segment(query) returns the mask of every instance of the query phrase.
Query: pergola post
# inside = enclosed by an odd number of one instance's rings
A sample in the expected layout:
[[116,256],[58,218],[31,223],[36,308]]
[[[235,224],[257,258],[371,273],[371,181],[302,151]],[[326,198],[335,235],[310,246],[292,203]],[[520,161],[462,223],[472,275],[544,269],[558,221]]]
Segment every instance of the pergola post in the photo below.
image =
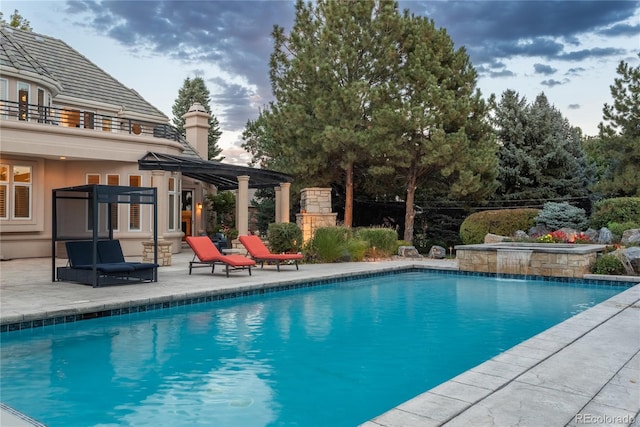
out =
[[279,186],[274,188],[275,192],[275,218],[274,222],[279,223],[281,222],[282,215],[281,214],[282,210],[281,209],[281,187]]
[[280,184],[280,190],[281,206],[280,213],[281,217],[279,222],[286,223],[290,223],[290,193],[289,195],[290,189],[290,183],[286,182]]
[[249,175],[237,176],[238,184],[238,188],[236,204],[236,226],[238,231],[238,235],[248,235],[248,202]]

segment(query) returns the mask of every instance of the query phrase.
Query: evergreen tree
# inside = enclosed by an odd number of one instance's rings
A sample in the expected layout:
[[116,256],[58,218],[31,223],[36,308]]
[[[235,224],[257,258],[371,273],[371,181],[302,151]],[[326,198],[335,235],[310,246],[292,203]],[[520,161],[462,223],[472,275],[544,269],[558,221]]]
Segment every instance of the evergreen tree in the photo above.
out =
[[397,55],[394,31],[398,14],[396,2],[388,0],[364,0],[355,2],[344,0],[321,0],[313,4],[299,0],[296,4],[295,22],[290,34],[286,35],[283,28],[276,26],[273,31],[274,47],[270,63],[270,74],[275,100],[261,116],[266,120],[271,137],[280,145],[273,155],[283,156],[287,160],[283,170],[315,185],[329,185],[335,182],[343,184],[346,191],[344,221],[345,226],[352,226],[354,182],[354,172],[359,164],[367,164],[376,135],[371,129],[372,94],[388,76],[391,71],[387,64]]
[[496,172],[495,145],[491,128],[486,119],[486,108],[476,87],[476,73],[464,48],[455,50],[453,42],[444,29],[437,30],[432,20],[405,14],[403,21],[404,30],[398,44],[400,56],[393,65],[394,73],[381,100],[383,104],[374,109],[374,127],[385,136],[375,141],[379,144],[374,151],[383,154],[378,158],[379,163],[370,169],[371,173],[395,178],[402,188],[405,202],[405,221],[404,240],[413,241],[415,211],[414,206],[415,194],[419,187],[437,186],[450,196],[471,199],[483,198],[492,191]]
[[187,77],[179,91],[178,96],[172,108],[173,118],[173,123],[180,133],[185,136],[184,120],[183,116],[195,102],[199,102],[210,115],[209,123],[208,142],[208,156],[207,160],[223,160],[219,156],[222,151],[217,144],[221,136],[221,132],[218,119],[212,113],[210,107],[210,93],[206,86],[204,80],[200,77],[191,78]]
[[29,21],[20,15],[19,11],[16,8],[10,16],[10,21],[8,22],[5,21],[2,12],[0,12],[0,24],[9,26],[13,28],[17,28],[21,30],[28,31],[33,31]]
[[628,63],[621,61],[617,68],[618,77],[614,80],[614,84],[610,86],[613,104],[605,104],[603,108],[603,116],[605,123],[599,123],[599,134],[597,138],[589,139],[586,146],[590,156],[598,165],[599,179],[593,188],[605,197],[640,196],[640,65],[636,67],[630,67]]
[[582,137],[579,128],[572,127],[557,109],[550,105],[544,93],[540,94],[532,104],[527,105],[526,100],[513,91],[509,90],[503,93],[500,103],[492,99],[494,114],[493,120],[500,147],[498,154],[499,163],[498,178],[499,186],[495,197],[508,200],[549,199],[573,198],[587,196],[592,177],[591,168],[588,163],[582,145]]

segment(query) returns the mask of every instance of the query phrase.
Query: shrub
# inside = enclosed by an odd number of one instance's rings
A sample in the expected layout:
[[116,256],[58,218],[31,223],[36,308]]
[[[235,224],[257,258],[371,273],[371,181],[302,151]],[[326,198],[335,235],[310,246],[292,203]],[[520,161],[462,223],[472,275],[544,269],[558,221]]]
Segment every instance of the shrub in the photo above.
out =
[[597,258],[590,271],[595,274],[618,275],[624,275],[626,271],[623,264],[615,255],[609,254],[605,254]]
[[275,253],[292,253],[299,252],[301,248],[303,240],[302,230],[294,223],[270,223],[267,232],[267,237],[270,250]]
[[527,230],[535,224],[534,219],[538,213],[538,209],[506,209],[504,210],[496,210],[477,212],[470,215],[464,220],[460,228],[460,235],[461,239],[464,244],[472,244],[483,243],[485,235],[490,233],[507,236],[510,236],[518,230]]
[[616,223],[618,222],[612,222],[607,224],[607,228],[612,232],[613,236],[613,241],[619,242],[625,230],[634,229],[640,228],[640,223],[632,222]]
[[536,225],[543,225],[552,230],[556,230],[567,227],[579,230],[585,230],[588,226],[588,221],[586,215],[585,210],[571,205],[566,202],[559,203],[552,202],[545,203],[543,208],[535,219]]
[[376,227],[372,228],[365,228],[357,229],[355,234],[356,238],[364,241],[368,243],[368,247],[370,250],[375,251],[375,254],[370,254],[376,257],[388,257],[397,252],[397,236],[397,232],[389,228]]
[[604,227],[611,223],[618,223],[633,222],[640,225],[640,197],[622,197],[618,198],[604,199],[594,204],[593,211],[591,218],[591,226],[596,229]]
[[352,230],[347,227],[324,227],[318,228],[315,232],[312,240],[308,244],[306,249],[312,261],[330,263],[340,261],[347,261],[351,260],[351,256],[348,243],[353,237]]

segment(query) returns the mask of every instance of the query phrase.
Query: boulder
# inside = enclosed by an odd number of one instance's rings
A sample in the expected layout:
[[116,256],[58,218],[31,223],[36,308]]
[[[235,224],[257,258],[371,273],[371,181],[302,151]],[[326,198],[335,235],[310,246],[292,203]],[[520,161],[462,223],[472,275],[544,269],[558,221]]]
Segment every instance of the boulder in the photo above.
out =
[[633,246],[635,247],[628,247],[623,250],[623,255],[628,259],[636,274],[640,274],[640,247]]
[[400,246],[398,249],[398,255],[402,257],[408,257],[415,258],[422,257],[414,246]]
[[632,245],[640,245],[640,229],[631,229],[624,231],[621,240],[621,244],[625,246]]
[[585,235],[589,240],[591,242],[596,242],[599,234],[598,231],[592,228],[588,228],[584,233]]
[[505,241],[509,239],[507,236],[502,236],[494,234],[488,233],[489,234],[485,235],[484,241],[485,245],[487,243],[499,243]]
[[547,234],[551,232],[546,226],[542,225],[537,225],[531,228],[530,228],[528,233],[529,237],[534,238],[538,238]]
[[613,239],[613,235],[611,231],[607,228],[606,227],[602,227],[599,231],[597,241],[597,243],[604,244],[611,244]]
[[528,234],[522,230],[517,230],[514,234],[514,239],[519,240],[528,240],[529,238]]
[[445,248],[440,246],[436,245],[432,246],[428,254],[429,258],[440,259],[444,259],[446,256],[446,250]]

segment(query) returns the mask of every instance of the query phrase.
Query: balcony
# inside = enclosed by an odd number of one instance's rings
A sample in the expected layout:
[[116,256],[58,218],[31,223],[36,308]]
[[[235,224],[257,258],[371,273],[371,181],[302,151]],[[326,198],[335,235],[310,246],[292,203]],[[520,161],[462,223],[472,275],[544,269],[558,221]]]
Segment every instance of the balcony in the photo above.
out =
[[60,126],[74,128],[93,129],[97,131],[117,133],[128,133],[134,135],[145,135],[180,142],[184,140],[176,128],[166,123],[151,122],[101,114],[90,111],[68,108],[56,108],[5,100],[0,100],[0,119],[31,122],[55,126]]

